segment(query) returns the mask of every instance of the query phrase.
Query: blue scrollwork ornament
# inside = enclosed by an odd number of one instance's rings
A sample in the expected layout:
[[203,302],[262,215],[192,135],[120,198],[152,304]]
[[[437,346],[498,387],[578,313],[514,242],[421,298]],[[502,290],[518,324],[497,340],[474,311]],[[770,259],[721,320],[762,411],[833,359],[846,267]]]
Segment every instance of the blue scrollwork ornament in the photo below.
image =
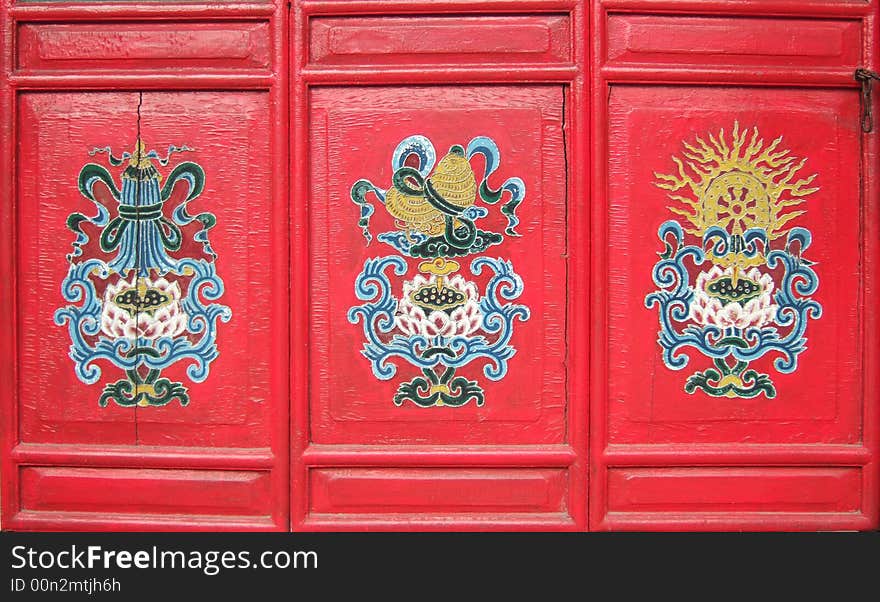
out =
[[[81,169],[78,180],[79,192],[96,206],[97,214],[90,217],[76,212],[68,217],[67,225],[75,235],[68,273],[62,285],[62,295],[68,305],[57,310],[53,319],[58,326],[67,326],[71,340],[70,354],[78,378],[87,385],[99,382],[102,373],[98,363],[103,360],[125,371],[126,378],[106,384],[98,402],[103,407],[113,402],[121,406],[163,406],[176,399],[184,407],[190,400],[186,385],[161,376],[164,369],[179,361],[188,361],[187,376],[196,383],[207,379],[210,364],[218,355],[216,342],[218,322],[229,322],[231,309],[214,302],[222,297],[225,288],[215,269],[216,256],[208,240],[208,232],[217,221],[212,213],[189,214],[188,205],[204,191],[204,170],[196,163],[186,161],[173,167],[161,187],[162,176],[153,161],[165,167],[174,153],[192,151],[189,147],[170,146],[165,157],[147,149],[139,139],[134,151],[115,157],[108,147],[91,151],[92,156],[107,152],[110,167],[117,167],[129,160],[121,175],[122,186],[118,188],[110,171],[102,165],[90,162]],[[185,185],[185,195],[172,212],[165,207],[178,185]],[[188,232],[202,251],[191,257],[182,251]],[[115,201],[115,207],[104,204],[109,200]]]
[[[410,401],[419,407],[462,406],[473,400],[478,407],[485,403],[485,393],[480,384],[461,375],[457,370],[474,361],[483,361],[483,374],[490,380],[502,380],[516,351],[511,342],[515,323],[529,319],[529,308],[514,302],[523,293],[523,283],[509,260],[479,255],[469,262],[470,275],[479,277],[486,267],[492,272],[483,292],[462,270],[461,258],[485,252],[489,247],[501,244],[506,236],[518,236],[516,209],[525,197],[525,185],[520,178],[509,178],[496,190],[488,182],[500,163],[500,153],[494,141],[484,136],[473,138],[467,146],[455,145],[438,162],[432,142],[422,135],[405,138],[392,154],[393,177],[390,188],[384,190],[366,179],[353,184],[350,195],[360,211],[358,224],[368,244],[373,239],[369,221],[375,210],[367,195],[373,194],[391,216],[397,229],[377,234],[376,239],[394,248],[400,254],[367,259],[355,283],[355,294],[363,303],[349,309],[348,321],[362,326],[365,342],[362,353],[370,362],[374,376],[382,381],[394,378],[401,360],[421,370],[421,375],[399,385],[393,401],[398,407]],[[508,223],[504,233],[482,230],[475,223],[489,214],[489,207],[499,203]],[[486,160],[483,176],[479,184],[469,161],[478,154]],[[408,259],[419,259],[417,273],[410,275]],[[397,293],[392,281],[407,276]]]
[[660,329],[658,339],[665,365],[679,371],[690,363],[685,349],[691,349],[712,360],[713,367],[693,373],[683,386],[686,392],[733,398],[776,397],[777,391],[771,377],[750,367],[752,362],[768,354],[775,356],[773,366],[782,374],[796,371],[799,357],[807,348],[806,332],[809,321],[821,317],[822,307],[812,296],[820,284],[812,263],[804,256],[812,241],[809,230],[789,223],[806,212],[800,208],[806,197],[819,189],[811,185],[817,176],[797,177],[805,162],[780,149],[781,137],[766,145],[756,129],[741,131],[736,122],[729,141],[723,131],[684,145],[683,158],[673,157],[679,172],[671,175],[656,174],[658,187],[669,191],[670,211],[684,219],[665,221],[657,232],[664,249],[653,269],[653,280],[658,289],[646,296],[645,306],[658,309]]

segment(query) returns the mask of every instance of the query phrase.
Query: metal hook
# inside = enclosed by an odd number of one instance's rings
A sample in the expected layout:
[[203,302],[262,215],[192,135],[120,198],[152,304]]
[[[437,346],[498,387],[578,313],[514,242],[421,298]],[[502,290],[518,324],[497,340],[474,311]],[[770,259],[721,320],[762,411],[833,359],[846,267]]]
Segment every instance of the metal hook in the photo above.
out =
[[872,131],[873,127],[873,121],[871,97],[872,85],[872,80],[876,80],[880,81],[880,76],[875,72],[862,68],[856,68],[854,75],[855,79],[861,84],[861,98],[862,106],[861,127],[863,132],[868,133]]

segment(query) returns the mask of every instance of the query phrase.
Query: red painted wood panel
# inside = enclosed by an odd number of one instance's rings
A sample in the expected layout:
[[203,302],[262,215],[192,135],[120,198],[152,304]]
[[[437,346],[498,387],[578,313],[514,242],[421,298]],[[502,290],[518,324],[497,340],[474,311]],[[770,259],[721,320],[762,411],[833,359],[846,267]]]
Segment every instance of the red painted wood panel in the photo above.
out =
[[[276,384],[271,381],[270,372],[276,361],[271,345],[276,333],[270,300],[278,278],[271,271],[271,230],[273,221],[270,201],[271,167],[264,161],[253,161],[254,157],[269,156],[269,97],[264,92],[207,92],[146,92],[140,109],[142,140],[156,140],[159,147],[180,139],[196,150],[186,158],[200,163],[205,170],[205,190],[202,195],[217,220],[210,232],[213,249],[217,254],[216,266],[226,288],[222,300],[232,310],[232,319],[218,327],[218,356],[211,366],[211,375],[202,382],[189,384],[192,400],[185,409],[169,405],[138,414],[138,442],[147,445],[246,447],[268,447],[273,433],[273,405],[284,403]],[[186,362],[179,362],[170,368],[168,377],[186,380]]]
[[142,515],[249,516],[270,518],[273,509],[271,502],[271,479],[268,472],[151,469],[129,468],[30,467],[22,468],[21,479],[22,510],[32,512],[101,513]]
[[[787,4],[700,3],[699,15],[693,2],[620,1],[594,6],[593,19],[600,33],[591,49],[601,61],[593,75],[593,129],[597,138],[593,171],[594,208],[592,365],[590,525],[594,529],[661,530],[804,530],[876,528],[878,517],[875,308],[872,296],[876,250],[877,199],[866,172],[876,168],[876,143],[860,131],[861,108],[851,72],[876,46],[872,17],[848,4],[817,3],[809,8]],[[779,339],[747,362],[751,377],[766,374],[763,390],[736,385],[738,365],[726,363],[727,381],[712,380],[722,365],[707,355],[729,343],[697,338],[716,321],[706,270],[715,265],[712,277],[724,276],[718,253],[702,254],[700,236],[714,224],[728,233],[710,232],[721,237],[744,232],[743,211],[757,197],[735,197],[759,179],[777,207],[747,227],[770,228],[776,257],[798,257],[790,268],[754,257],[744,273],[775,284],[769,304],[789,304],[782,272],[797,270],[800,284],[790,294],[815,307],[815,314],[795,316],[795,305],[781,322],[744,301],[733,303],[745,311],[725,333],[773,331]],[[796,364],[779,359],[793,340]],[[741,214],[714,212],[716,198]],[[792,324],[804,327],[800,334],[785,335]],[[738,183],[712,196],[734,178]],[[673,298],[679,310],[664,309]]]
[[311,470],[311,513],[358,514],[362,516],[392,514],[436,514],[481,513],[501,515],[508,513],[565,513],[566,470],[554,469],[485,468],[474,469],[450,468],[321,468]]
[[[10,334],[0,340],[3,529],[584,530],[793,530],[866,529],[878,527],[878,268],[877,132],[862,133],[856,66],[878,69],[877,2],[795,0],[505,0],[387,3],[364,1],[37,4],[11,1],[0,4],[2,46],[0,187],[11,202],[0,204],[0,329]],[[211,373],[191,372],[193,356],[162,368],[162,375],[186,388],[186,396],[153,405],[163,387],[138,386],[128,408],[124,389],[101,407],[101,387],[134,376],[102,359],[99,383],[76,376],[68,329],[54,323],[59,306],[74,302],[60,294],[75,236],[67,216],[97,211],[76,181],[85,163],[99,163],[118,187],[131,156],[114,165],[103,148],[137,153],[139,136],[162,183],[172,181],[164,206],[171,211],[205,180],[188,207],[205,221],[178,217],[185,242],[171,257],[210,257],[224,292],[180,299],[151,273],[127,294],[165,291],[167,311],[149,327],[166,329],[181,350],[199,339],[197,326],[180,321],[198,299],[230,308],[203,353]],[[513,328],[504,376],[494,380],[479,361],[455,367],[483,396],[438,405],[399,387],[424,373],[398,354],[389,359],[398,371],[389,379],[362,353],[388,346],[408,315],[416,330],[429,328],[405,302],[423,262],[377,237],[402,233],[418,221],[416,208],[466,201],[469,169],[477,187],[493,153],[486,140],[497,146],[497,164],[468,218],[505,239],[433,268],[470,297],[469,280],[482,297],[493,271],[471,260],[509,262],[517,274],[504,301],[530,310]],[[707,268],[724,262],[722,251],[683,272],[695,288],[667,328],[647,299],[667,282],[656,266],[712,228],[695,211],[730,230],[702,200],[714,181],[740,213],[764,201],[730,197],[748,177],[798,193],[770,211],[799,212],[770,244],[779,259],[794,258],[804,295],[823,310],[807,320],[796,368],[781,370],[768,353],[719,383],[706,371],[721,367],[691,345],[685,369],[661,354],[681,324],[737,319],[785,330],[764,275],[781,291],[784,267],[765,256],[723,278]],[[370,259],[388,256],[394,327],[372,342],[350,311],[369,302],[370,287],[354,288]],[[744,281],[765,287],[741,313],[714,288]],[[126,300],[105,290],[140,265],[90,274],[103,307]],[[734,133],[748,132],[737,153],[759,140],[764,163],[709,160],[735,146]],[[100,176],[85,185],[116,219],[120,200]],[[195,275],[182,272],[166,276],[185,290]],[[510,184],[500,203],[484,202],[501,183]],[[90,249],[82,257],[111,261],[113,253]],[[527,192],[517,206],[506,203],[520,183]],[[433,317],[469,331],[477,322]],[[669,219],[690,230],[676,240]],[[83,226],[94,243],[103,225]],[[411,145],[397,160],[392,155],[404,139]],[[208,249],[197,224],[210,224]],[[359,180],[375,187],[358,199]],[[103,336],[86,332],[86,347]]]
[[[391,88],[323,88],[312,92],[310,105],[312,138],[310,150],[311,298],[316,301],[311,314],[311,441],[323,444],[510,444],[557,443],[566,441],[564,374],[565,232],[565,157],[562,116],[565,91],[556,85],[523,87]],[[385,187],[392,176],[389,167],[396,145],[412,134],[426,135],[437,148],[438,159],[454,144],[465,145],[477,136],[491,136],[501,149],[500,173],[490,181],[493,187],[514,176],[522,178],[528,192],[519,210],[521,235],[486,250],[485,256],[510,259],[525,288],[517,301],[530,309],[529,320],[515,325],[511,345],[517,350],[503,379],[490,381],[483,375],[483,362],[474,362],[457,373],[480,380],[486,392],[485,404],[424,408],[408,403],[399,407],[392,402],[398,385],[412,376],[407,363],[399,361],[400,378],[379,381],[372,372],[370,363],[361,355],[363,328],[347,322],[349,308],[358,304],[354,285],[366,259],[396,254],[393,248],[375,239],[368,246],[357,223],[357,209],[350,199],[352,184],[365,177]],[[380,205],[371,221],[376,232],[395,229],[392,217]],[[506,220],[494,207],[479,227],[503,232]],[[474,280],[483,291],[492,270],[487,269]],[[456,258],[465,269],[473,258]],[[410,259],[409,270],[414,273],[419,261]]]
[[211,22],[171,23],[141,22],[105,23],[88,23],[40,24],[24,24],[18,28],[16,68],[23,71],[91,70],[100,69],[150,70],[189,69],[201,71],[216,69],[225,70],[266,70],[270,67],[269,22]]
[[[137,139],[137,93],[83,93],[52,92],[21,94],[18,99],[17,209],[18,245],[16,257],[20,268],[17,290],[17,302],[20,322],[19,373],[19,430],[21,441],[39,443],[136,444],[135,414],[128,409],[113,406],[102,409],[97,402],[99,392],[79,382],[68,354],[71,343],[67,330],[54,325],[53,314],[63,302],[59,288],[68,271],[67,254],[71,252],[72,235],[65,226],[68,215],[77,211],[89,211],[91,203],[82,197],[76,189],[78,174],[82,166],[90,161],[89,151],[120,139],[129,142]],[[122,377],[122,370],[107,365],[105,375],[109,381]]]
[[[292,357],[294,373],[292,515],[294,529],[385,529],[395,530],[574,529],[585,524],[585,466],[583,454],[572,447],[584,437],[583,396],[568,397],[569,367],[581,361],[565,357],[584,342],[568,331],[571,304],[568,250],[579,212],[570,202],[575,189],[569,166],[583,156],[582,142],[569,139],[572,113],[583,107],[582,82],[573,82],[582,52],[575,35],[585,24],[581,10],[547,4],[538,13],[523,4],[501,14],[484,14],[478,6],[430,6],[410,3],[397,14],[350,4],[340,16],[334,4],[294,6],[292,30],[297,33],[293,62],[307,65],[293,79],[294,170],[308,169],[309,179],[296,181],[292,203],[294,224],[308,224],[308,237],[294,234],[292,254],[309,256],[308,277],[301,275],[292,288],[292,316],[309,315],[308,325],[294,331],[294,349],[309,347],[309,357]],[[366,211],[372,238],[367,246],[357,204],[352,204],[355,182],[368,180],[384,192],[392,186],[395,148],[416,135],[429,141],[440,164],[424,169],[429,179],[438,178],[455,145],[461,145],[478,184],[490,162],[469,150],[484,137],[497,146],[500,162],[487,181],[490,189],[519,178],[527,193],[516,209],[518,237],[505,232],[507,217],[490,203],[474,199],[489,212],[479,220],[479,229],[506,233],[503,241],[482,251],[453,257],[462,275],[482,293],[490,281],[491,269],[472,270],[474,258],[510,261],[523,285],[511,288],[510,303],[529,308],[529,319],[516,323],[510,343],[515,350],[501,379],[488,378],[482,360],[456,368],[455,374],[477,383],[484,396],[459,406],[419,407],[408,398],[398,399],[401,384],[422,373],[400,357],[392,358],[397,376],[381,380],[364,354],[365,330],[345,319],[349,309],[368,301],[355,295],[354,282],[370,258],[403,257],[406,273],[390,277],[393,299],[401,299],[401,286],[417,272],[420,262],[376,237],[401,229],[372,191],[367,194],[374,207]],[[548,505],[530,509],[514,501],[545,496],[527,475],[554,474]],[[479,492],[467,493],[487,476],[492,478]],[[413,153],[404,157],[413,167],[420,162]],[[481,499],[479,508],[467,505]]]
[[[853,91],[715,88],[709,96],[702,87],[613,86],[609,95],[608,113],[609,249],[609,298],[608,319],[609,399],[608,443],[858,443],[861,439],[861,360],[858,332],[860,260],[858,233],[859,197],[859,163],[845,157],[858,157],[858,104]],[[736,120],[751,133],[753,126],[769,142],[782,135],[781,148],[806,161],[798,178],[818,174],[814,184],[819,188],[797,209],[806,211],[795,223],[812,231],[814,240],[804,256],[816,262],[820,285],[814,297],[822,306],[824,316],[809,323],[806,334],[807,341],[796,371],[783,375],[773,368],[774,355],[766,355],[751,366],[763,373],[770,373],[778,391],[775,398],[734,399],[684,392],[685,379],[692,373],[713,364],[694,351],[688,366],[678,372],[665,367],[658,343],[657,310],[645,307],[645,297],[657,288],[650,276],[661,246],[656,231],[662,223],[675,217],[666,191],[656,187],[654,173],[676,173],[672,157],[682,154],[682,140],[693,144],[695,136],[717,136],[723,127],[728,139]]]
[[607,64],[660,64],[699,70],[711,66],[723,65],[741,69],[776,66],[785,67],[848,67],[858,63],[863,45],[860,22],[856,20],[834,20],[783,18],[763,18],[636,15],[611,13],[607,18]]
[[[16,69],[5,63],[4,73],[38,84],[20,91],[21,79],[4,88],[6,106],[14,107],[15,143],[14,197],[15,253],[16,278],[13,367],[18,375],[12,411],[3,412],[3,525],[14,529],[251,530],[284,529],[288,527],[287,376],[287,304],[276,274],[287,272],[284,184],[287,162],[283,29],[269,27],[275,7],[240,6],[229,9],[234,19],[213,20],[225,7],[182,9],[177,19],[138,20],[150,7],[98,7],[91,20],[74,7],[59,5],[37,15],[19,15]],[[159,371],[121,369],[130,345],[137,345],[137,357],[164,357]],[[137,326],[120,289],[127,282],[138,299]],[[86,77],[108,91],[81,91],[69,82]],[[206,73],[221,73],[219,90],[203,89]],[[152,298],[161,304],[155,311],[144,305]]]
[[437,16],[399,18],[395,17],[312,17],[309,22],[309,57],[312,64],[324,66],[348,66],[375,67],[450,62],[458,64],[503,63],[539,63],[570,62],[572,54],[570,20],[567,15],[524,15],[520,16],[441,17]]
[[862,486],[862,473],[857,467],[767,467],[635,468],[611,468],[608,478],[608,510],[615,513],[632,512],[698,513],[703,512],[727,513],[754,512],[794,513],[800,512],[856,513],[861,510]]

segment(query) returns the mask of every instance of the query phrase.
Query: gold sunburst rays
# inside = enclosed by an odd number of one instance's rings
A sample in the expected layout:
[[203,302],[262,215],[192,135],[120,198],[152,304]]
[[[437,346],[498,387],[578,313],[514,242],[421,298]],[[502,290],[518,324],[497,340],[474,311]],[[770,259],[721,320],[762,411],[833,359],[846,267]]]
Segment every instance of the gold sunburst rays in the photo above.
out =
[[811,185],[817,175],[796,179],[808,159],[792,156],[789,150],[781,149],[782,135],[766,145],[757,128],[739,130],[739,124],[735,121],[729,145],[723,127],[716,136],[710,132],[707,140],[697,136],[694,143],[683,142],[684,152],[671,158],[677,167],[678,174],[654,174],[656,187],[669,191],[667,196],[678,204],[668,206],[669,210],[687,220],[692,226],[684,231],[701,237],[710,226],[720,226],[733,235],[740,235],[750,228],[763,228],[771,240],[783,236],[791,227],[789,222],[806,212],[795,208],[806,200],[804,198],[820,189]]

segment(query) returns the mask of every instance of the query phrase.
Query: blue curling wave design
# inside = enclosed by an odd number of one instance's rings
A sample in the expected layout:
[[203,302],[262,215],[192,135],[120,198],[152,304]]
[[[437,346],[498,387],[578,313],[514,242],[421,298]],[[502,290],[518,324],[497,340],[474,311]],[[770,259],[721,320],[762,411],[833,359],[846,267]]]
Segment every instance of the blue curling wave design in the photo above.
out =
[[67,324],[72,343],[69,355],[74,362],[77,377],[86,384],[93,384],[101,377],[101,370],[94,362],[104,359],[124,370],[130,370],[144,364],[149,368],[161,369],[186,358],[194,362],[187,368],[187,374],[194,382],[202,382],[208,377],[210,364],[218,355],[216,343],[217,321],[228,322],[231,318],[230,307],[215,303],[203,304],[202,297],[210,302],[219,299],[224,291],[223,282],[216,273],[214,264],[205,260],[185,259],[176,262],[173,273],[183,275],[186,270],[191,270],[192,278],[185,296],[181,300],[182,309],[188,317],[187,328],[191,334],[202,334],[195,344],[185,337],[161,337],[151,341],[140,337],[137,341],[138,348],[150,347],[158,353],[157,358],[141,353],[131,357],[126,357],[133,347],[134,341],[126,338],[112,339],[100,335],[94,344],[89,344],[85,338],[99,336],[102,305],[90,276],[93,271],[104,280],[112,273],[106,263],[96,259],[77,264],[72,264],[61,288],[64,299],[72,304],[57,310],[54,315],[55,324],[61,326]]
[[159,357],[154,357],[144,354],[139,357],[140,363],[150,368],[160,369],[184,359],[194,360],[187,368],[187,375],[195,382],[202,382],[208,377],[210,364],[218,355],[216,343],[217,321],[228,322],[231,318],[231,311],[229,307],[214,303],[206,305],[201,301],[201,296],[210,301],[219,299],[224,291],[223,282],[216,273],[214,264],[205,260],[183,259],[177,263],[176,272],[182,275],[187,268],[192,269],[193,275],[186,295],[181,301],[182,307],[188,318],[187,329],[190,333],[203,334],[195,344],[185,337],[161,337],[153,341],[153,348],[159,353]]
[[488,183],[489,177],[500,167],[500,152],[496,144],[490,137],[480,136],[471,140],[466,149],[466,156],[469,160],[477,154],[482,154],[485,158],[486,163],[483,177],[479,184],[480,194],[484,201],[492,203],[499,201],[505,191],[510,193],[510,198],[501,208],[501,213],[507,217],[508,221],[505,233],[511,236],[521,236],[514,228],[521,222],[515,212],[517,207],[525,199],[526,189],[525,184],[520,177],[512,177],[506,180],[498,190],[492,190]]
[[[819,280],[809,261],[800,256],[811,245],[811,233],[803,228],[793,228],[788,232],[785,249],[769,250],[769,238],[763,229],[749,229],[742,236],[743,248],[739,251],[751,258],[764,250],[768,269],[783,268],[783,277],[774,294],[774,301],[778,306],[775,326],[751,327],[744,330],[733,328],[723,329],[713,326],[686,325],[683,329],[675,323],[686,322],[694,293],[684,261],[689,258],[697,267],[704,263],[709,252],[720,258],[736,251],[732,248],[733,238],[724,229],[716,227],[707,229],[701,245],[684,245],[684,234],[679,222],[670,219],[658,228],[658,238],[667,246],[667,253],[655,264],[652,275],[658,290],[647,295],[644,302],[647,308],[659,307],[659,326],[658,341],[662,349],[664,363],[671,369],[680,370],[688,364],[689,359],[684,350],[690,347],[711,358],[723,358],[729,356],[741,361],[750,362],[772,352],[781,354],[774,361],[775,368],[782,373],[792,373],[797,367],[798,356],[806,349],[806,330],[809,320],[820,318],[822,306],[810,296],[818,290]],[[722,342],[729,336],[736,336],[748,343],[746,348]],[[800,246],[800,253],[794,254],[790,251],[794,242]]]
[[86,384],[93,384],[101,377],[101,370],[93,363],[100,359],[108,360],[124,369],[134,369],[137,364],[137,357],[127,358],[126,354],[132,349],[134,341],[127,339],[109,339],[102,336],[94,346],[89,345],[85,338],[97,335],[100,331],[101,303],[97,296],[94,285],[88,277],[93,270],[102,278],[107,278],[110,272],[108,265],[100,260],[92,259],[82,263],[70,265],[66,279],[62,282],[61,292],[66,301],[81,305],[70,305],[56,310],[53,320],[56,325],[61,326],[67,324],[71,342],[69,357],[74,361],[77,377]]
[[[529,309],[523,305],[503,302],[517,299],[523,293],[523,282],[513,269],[511,262],[500,258],[478,257],[471,262],[471,272],[478,276],[486,265],[494,272],[479,303],[483,318],[483,331],[498,335],[493,343],[483,335],[470,336],[438,337],[389,335],[395,329],[394,316],[399,301],[392,296],[391,283],[385,271],[392,266],[396,276],[404,276],[408,264],[398,255],[367,259],[363,270],[356,280],[355,291],[358,298],[367,303],[349,308],[348,319],[351,324],[361,323],[366,341],[362,353],[371,363],[374,376],[381,380],[388,380],[396,374],[397,368],[390,360],[400,358],[419,368],[433,368],[439,364],[456,369],[480,358],[487,359],[483,374],[491,380],[499,380],[507,374],[507,361],[517,352],[509,343],[513,333],[514,320],[526,321],[530,316]],[[437,354],[426,359],[421,356],[428,348],[434,346],[445,346],[454,353],[454,357]]]
[[[67,256],[67,260],[72,262],[78,257],[82,255],[82,247],[88,244],[90,238],[80,227],[80,223],[90,223],[100,228],[104,227],[109,223],[110,217],[109,210],[100,202],[94,198],[90,198],[98,213],[92,217],[81,214],[74,213],[68,219],[68,224],[74,233],[76,237],[72,245],[73,249]],[[87,185],[91,185],[93,181],[88,181]]]

